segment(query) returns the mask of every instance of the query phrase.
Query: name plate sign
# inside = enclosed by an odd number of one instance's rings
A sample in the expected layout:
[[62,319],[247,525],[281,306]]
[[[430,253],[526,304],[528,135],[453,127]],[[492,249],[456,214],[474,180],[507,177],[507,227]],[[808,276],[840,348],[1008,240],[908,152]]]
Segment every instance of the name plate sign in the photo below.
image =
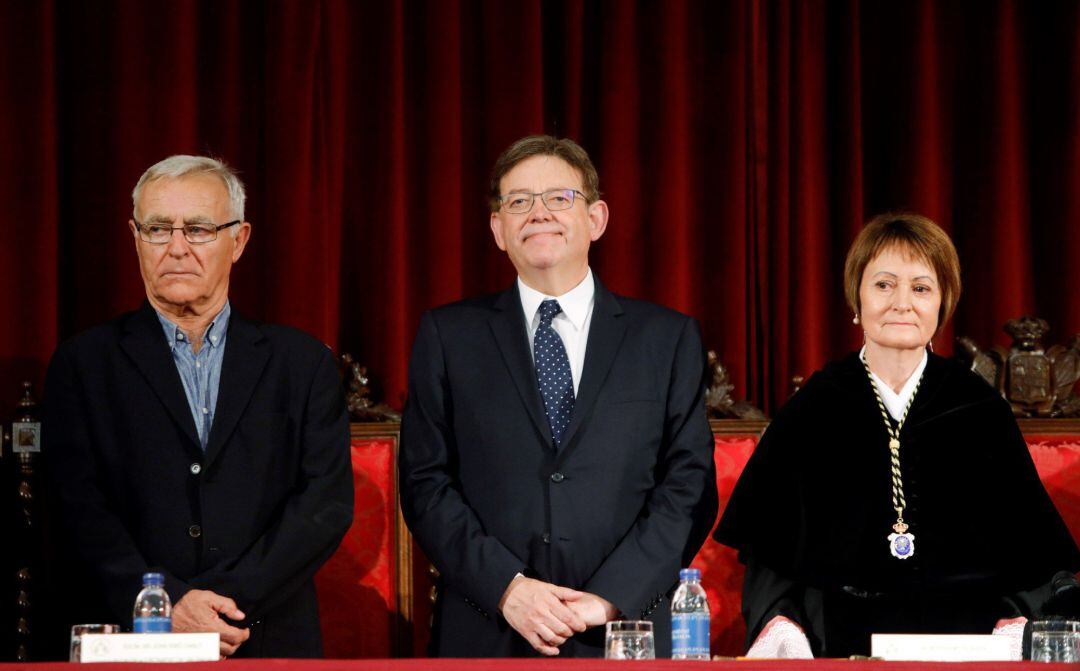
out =
[[1015,655],[1013,642],[1008,636],[978,635],[925,635],[903,634],[871,634],[871,656],[889,661],[959,662],[964,661],[1014,661],[1019,658]]
[[161,633],[157,634],[137,633],[123,633],[121,634],[83,634],[81,642],[81,662],[183,662],[216,661],[220,659],[219,646],[219,633]]

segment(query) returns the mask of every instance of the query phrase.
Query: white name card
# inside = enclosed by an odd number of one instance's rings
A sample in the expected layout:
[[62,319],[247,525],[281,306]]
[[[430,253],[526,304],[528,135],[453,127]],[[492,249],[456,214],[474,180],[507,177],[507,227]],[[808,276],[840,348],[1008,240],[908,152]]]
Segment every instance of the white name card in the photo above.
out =
[[922,635],[900,634],[871,634],[871,656],[890,661],[917,661],[940,662],[981,661],[1014,661],[1019,659],[1014,652],[1014,644],[1008,636],[978,635]]
[[83,634],[81,641],[81,662],[182,662],[215,661],[220,660],[218,633],[124,633],[120,634]]

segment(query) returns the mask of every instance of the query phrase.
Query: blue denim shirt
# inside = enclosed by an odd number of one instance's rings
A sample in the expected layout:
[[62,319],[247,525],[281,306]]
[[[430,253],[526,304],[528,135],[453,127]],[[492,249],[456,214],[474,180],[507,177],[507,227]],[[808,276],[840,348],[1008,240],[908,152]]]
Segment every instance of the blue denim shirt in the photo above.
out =
[[184,389],[203,450],[205,451],[215,412],[229,319],[231,312],[230,305],[227,301],[223,308],[204,332],[201,346],[197,355],[188,341],[188,336],[176,325],[159,312],[158,317],[161,323]]

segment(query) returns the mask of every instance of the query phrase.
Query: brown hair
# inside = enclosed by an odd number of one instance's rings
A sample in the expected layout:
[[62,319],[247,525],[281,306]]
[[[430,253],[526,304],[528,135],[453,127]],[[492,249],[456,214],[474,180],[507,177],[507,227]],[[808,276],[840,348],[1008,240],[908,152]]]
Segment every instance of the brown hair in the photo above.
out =
[[500,154],[495,163],[491,174],[489,198],[491,211],[496,213],[501,205],[501,179],[519,163],[534,156],[552,156],[562,159],[580,174],[586,199],[590,204],[600,198],[598,174],[586,151],[573,140],[566,138],[559,139],[549,135],[529,135],[518,140]]
[[858,315],[861,311],[859,292],[863,273],[867,265],[885,249],[892,248],[909,253],[931,266],[936,274],[942,297],[937,326],[938,332],[954,313],[961,291],[960,265],[956,250],[948,234],[929,218],[920,215],[907,213],[885,213],[872,218],[860,232],[848,251],[844,271],[844,286],[847,303]]

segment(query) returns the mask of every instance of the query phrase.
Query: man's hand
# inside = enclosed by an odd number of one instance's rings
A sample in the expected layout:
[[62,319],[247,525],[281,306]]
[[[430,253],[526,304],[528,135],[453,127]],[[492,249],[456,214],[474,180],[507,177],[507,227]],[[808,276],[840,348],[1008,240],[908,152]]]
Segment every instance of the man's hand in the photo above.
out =
[[186,593],[174,606],[172,612],[172,627],[174,632],[217,632],[220,636],[220,653],[224,657],[234,654],[241,644],[249,638],[250,630],[229,625],[222,619],[222,615],[232,620],[243,620],[246,614],[239,610],[233,599],[215,593],[211,591],[193,589]]
[[587,627],[600,626],[616,618],[618,611],[613,604],[599,596],[591,593],[582,592],[579,599],[567,603],[568,607],[575,612],[585,623]]
[[586,595],[582,592],[518,575],[508,586],[499,605],[501,612],[508,623],[530,643],[541,654],[552,656],[559,654],[558,647],[576,632],[583,632],[587,627],[585,621],[567,605]]

